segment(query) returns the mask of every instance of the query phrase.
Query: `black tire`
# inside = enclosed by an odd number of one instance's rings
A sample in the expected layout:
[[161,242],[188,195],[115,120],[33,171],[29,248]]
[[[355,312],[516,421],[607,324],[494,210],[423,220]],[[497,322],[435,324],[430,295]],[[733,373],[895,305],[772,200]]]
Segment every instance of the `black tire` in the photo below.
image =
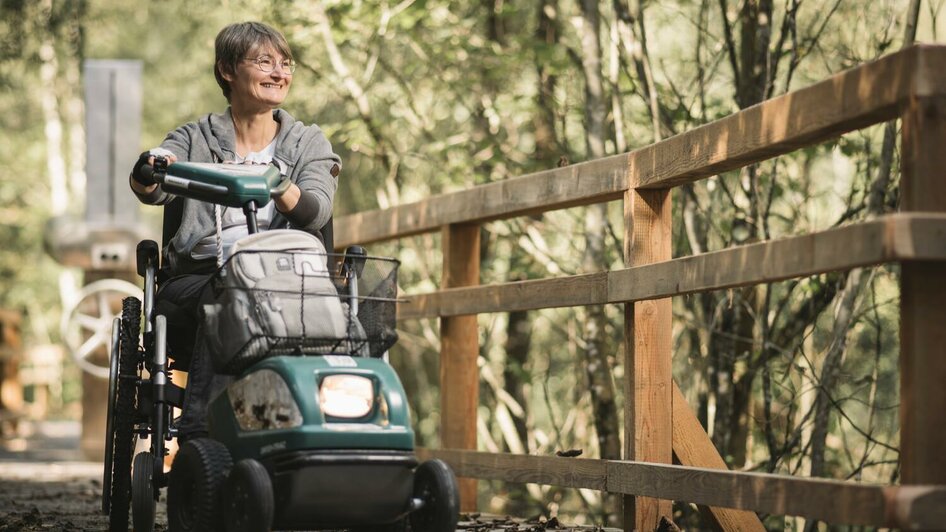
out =
[[131,491],[131,464],[135,441],[134,422],[137,406],[137,387],[141,309],[141,302],[136,298],[131,297],[123,299],[119,349],[117,385],[115,390],[111,439],[112,444],[109,516],[109,530],[113,532],[127,532],[129,507]]
[[412,532],[451,532],[456,530],[459,514],[459,491],[456,479],[450,467],[443,461],[435,459],[424,462],[415,470],[413,494],[415,498],[421,498],[424,502],[423,507],[414,512],[409,517]]
[[109,364],[109,384],[107,400],[106,431],[106,440],[104,454],[103,486],[102,495],[102,513],[108,515],[110,508],[111,485],[113,464],[114,432],[114,421],[117,384],[119,380],[118,363],[120,350],[121,328],[121,318],[117,318],[117,323],[113,323],[112,342]]
[[154,457],[151,452],[141,452],[136,455],[133,462],[132,475],[132,516],[133,528],[135,532],[150,532],[154,530],[156,506],[157,500],[157,492],[154,488],[153,478],[155,463]]
[[168,492],[168,527],[171,532],[222,530],[222,521],[220,514],[220,489],[232,466],[232,460],[228,451],[220,442],[206,438],[200,438],[188,441],[181,446],[175,457],[170,474]]
[[274,509],[274,498],[271,479],[265,467],[254,459],[245,459],[235,464],[224,484],[223,494],[224,523],[226,532],[268,532],[273,523]]

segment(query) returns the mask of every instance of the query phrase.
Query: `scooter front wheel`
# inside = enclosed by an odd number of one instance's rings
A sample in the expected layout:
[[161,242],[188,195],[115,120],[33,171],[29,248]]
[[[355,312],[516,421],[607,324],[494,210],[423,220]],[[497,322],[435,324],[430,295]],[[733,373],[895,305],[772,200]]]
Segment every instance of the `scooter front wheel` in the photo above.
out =
[[270,530],[274,514],[274,498],[271,479],[265,467],[254,459],[243,459],[234,466],[224,484],[223,490],[224,524],[227,532],[265,532]]
[[181,446],[174,460],[170,474],[168,490],[168,529],[173,532],[221,530],[222,526],[220,516],[219,491],[222,484],[232,466],[232,460],[228,451],[220,442],[206,438],[199,438],[188,441]]
[[448,532],[456,530],[459,513],[459,491],[456,479],[453,472],[446,463],[437,459],[422,463],[415,471],[414,482],[414,497],[423,500],[423,506],[409,515],[412,532]]
[[153,481],[155,461],[151,452],[141,452],[135,456],[132,467],[132,518],[134,530],[137,532],[154,531],[157,496]]

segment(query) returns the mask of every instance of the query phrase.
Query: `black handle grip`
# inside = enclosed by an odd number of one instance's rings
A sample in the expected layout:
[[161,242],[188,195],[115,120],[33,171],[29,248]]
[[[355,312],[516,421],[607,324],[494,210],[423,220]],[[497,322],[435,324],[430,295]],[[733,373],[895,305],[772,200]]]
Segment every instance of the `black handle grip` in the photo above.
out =
[[139,170],[138,169],[139,174],[148,178],[154,179],[154,169],[152,165],[145,164],[141,166]]
[[362,246],[350,246],[345,251],[344,262],[344,266],[355,274],[356,277],[360,278],[363,272],[367,258],[367,251]]
[[[160,184],[164,182],[164,176],[166,175],[168,164],[169,164],[167,158],[163,156],[155,156],[153,166],[146,163],[141,165],[136,171],[140,176],[145,177],[145,181],[150,180]],[[138,181],[144,183],[140,178]]]
[[138,245],[136,249],[137,269],[139,275],[144,277],[147,269],[150,266],[157,268],[159,249],[158,244],[152,240],[142,240]]

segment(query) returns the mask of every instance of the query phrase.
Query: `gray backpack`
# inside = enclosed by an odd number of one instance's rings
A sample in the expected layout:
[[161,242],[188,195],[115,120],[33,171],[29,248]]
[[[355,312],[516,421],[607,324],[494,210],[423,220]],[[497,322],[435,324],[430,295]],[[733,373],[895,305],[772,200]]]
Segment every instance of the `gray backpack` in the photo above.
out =
[[221,373],[232,374],[238,373],[262,358],[285,354],[323,354],[338,353],[361,355],[366,343],[358,320],[349,314],[349,305],[340,298],[330,271],[324,245],[315,236],[297,230],[273,230],[247,236],[235,243],[231,256],[210,282],[214,297],[212,303],[203,305],[203,332],[216,370]]

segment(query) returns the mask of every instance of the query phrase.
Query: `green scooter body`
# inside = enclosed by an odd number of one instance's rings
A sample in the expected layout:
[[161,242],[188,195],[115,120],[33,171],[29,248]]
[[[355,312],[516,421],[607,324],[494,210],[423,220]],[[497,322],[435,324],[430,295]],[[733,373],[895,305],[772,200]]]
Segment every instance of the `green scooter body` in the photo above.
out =
[[[383,359],[337,355],[310,355],[302,356],[275,356],[261,360],[241,373],[234,382],[210,401],[207,419],[210,437],[224,444],[235,463],[250,458],[265,466],[272,484],[275,508],[273,528],[306,530],[393,524],[415,509],[414,472],[418,465],[414,450],[414,438],[405,391],[394,370]],[[252,202],[261,207],[270,202],[270,190],[279,184],[281,177],[276,167],[186,163],[170,164],[162,185],[170,192],[231,207],[243,207]],[[359,417],[334,417],[323,411],[320,401],[320,385],[331,375],[355,375],[369,380],[374,394],[368,413]]]
[[[244,459],[256,459],[266,468],[272,481],[275,506],[275,529],[345,528],[395,522],[410,513],[414,488],[414,470],[418,464],[414,451],[414,437],[404,390],[395,372],[384,360],[372,358],[330,355],[326,356],[278,356],[266,359],[252,366],[224,391],[211,401],[208,416],[209,434],[228,448],[235,463]],[[340,374],[355,375],[370,379],[374,390],[374,401],[369,413],[358,419],[333,418],[322,411],[319,399],[319,386],[327,376]],[[260,411],[259,405],[240,403],[248,397],[258,398],[290,395],[298,408],[297,412],[284,402],[276,405],[275,412]],[[255,378],[260,389],[253,394],[246,393],[246,383]],[[289,391],[274,392],[284,381]],[[259,425],[281,425],[281,429]],[[248,431],[247,424],[253,424],[257,427]]]
[[[245,379],[253,373],[264,370],[272,371],[284,380],[301,414],[301,424],[293,427],[248,429],[242,428],[236,415],[231,391],[233,384],[211,401],[208,418],[210,434],[229,448],[235,461],[245,458],[262,459],[270,455],[297,450],[321,450],[368,449],[412,451],[414,447],[414,437],[404,388],[391,366],[383,360],[363,357],[335,356],[278,356],[263,360],[245,371],[237,380]],[[327,375],[348,374],[367,377],[372,381],[375,393],[375,401],[370,413],[363,418],[353,419],[333,418],[324,414],[319,403],[319,385]]]

